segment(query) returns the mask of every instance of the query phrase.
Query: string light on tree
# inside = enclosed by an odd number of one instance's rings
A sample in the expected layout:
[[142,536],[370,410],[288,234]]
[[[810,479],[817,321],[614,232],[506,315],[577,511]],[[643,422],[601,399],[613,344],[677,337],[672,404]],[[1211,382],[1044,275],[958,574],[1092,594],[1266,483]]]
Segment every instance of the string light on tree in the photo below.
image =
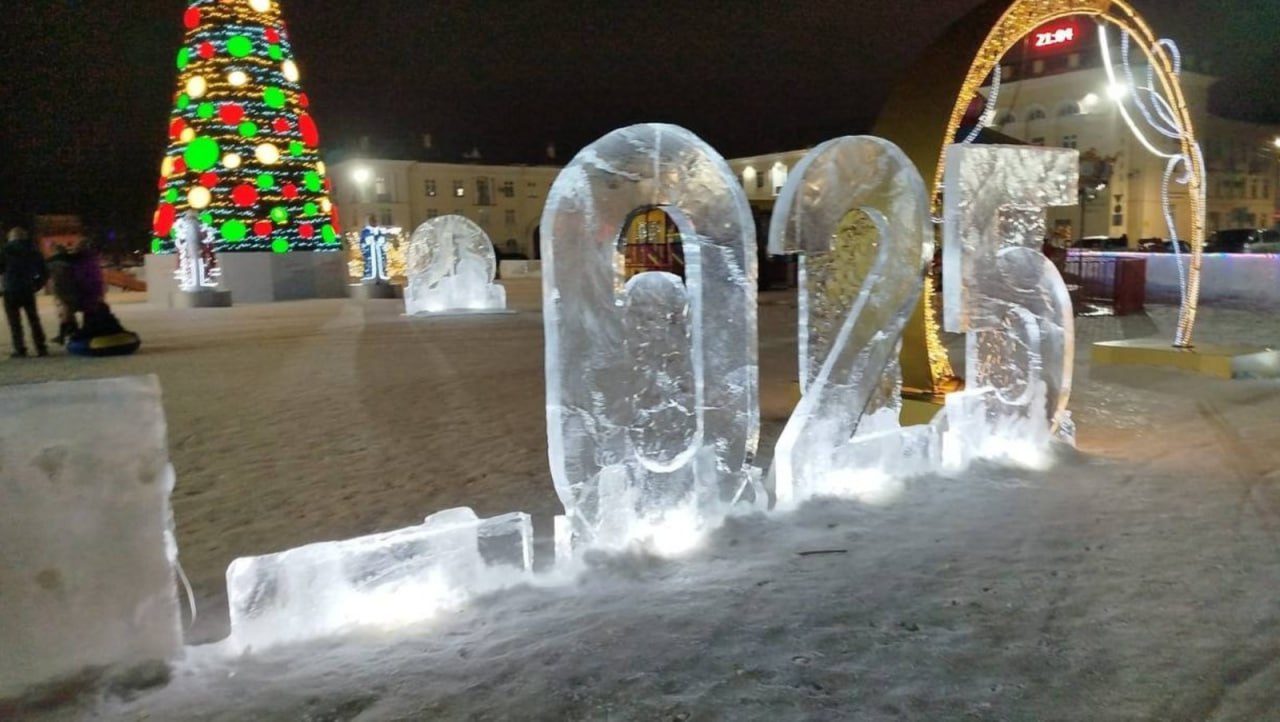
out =
[[341,250],[336,210],[327,196],[332,189],[319,155],[319,134],[308,110],[309,101],[299,84],[300,76],[278,0],[189,0],[183,19],[186,35],[176,57],[178,76],[169,127],[169,145],[160,169],[160,199],[153,223],[155,253],[176,252],[176,221],[189,210],[199,212],[201,221],[211,229],[217,252]]

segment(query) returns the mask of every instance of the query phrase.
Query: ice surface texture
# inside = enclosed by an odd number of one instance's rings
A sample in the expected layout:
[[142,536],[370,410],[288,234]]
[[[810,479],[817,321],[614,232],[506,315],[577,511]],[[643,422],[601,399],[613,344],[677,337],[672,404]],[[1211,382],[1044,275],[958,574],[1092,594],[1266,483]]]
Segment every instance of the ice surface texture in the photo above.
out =
[[358,628],[392,627],[428,619],[439,611],[457,607],[474,595],[522,581],[532,568],[532,527],[529,515],[515,512],[481,521],[470,508],[454,508],[431,515],[422,525],[343,541],[317,543],[274,554],[235,559],[226,571],[231,627],[230,645],[240,651],[341,633]]
[[[904,440],[895,437],[901,403],[901,373],[898,360],[902,332],[918,301],[933,246],[928,197],[920,174],[902,151],[888,141],[866,136],[836,138],[813,149],[794,169],[779,196],[770,229],[770,253],[800,255],[800,372],[803,394],[776,446],[774,473],[778,503],[786,506],[818,493],[841,493],[850,489],[851,477],[864,472],[887,475],[900,471],[897,456],[887,450],[901,451]],[[867,437],[876,448],[860,448],[857,434]]]
[[413,232],[408,243],[406,258],[408,284],[405,290],[406,314],[439,312],[451,310],[500,310],[506,307],[505,289],[494,282],[497,265],[495,253],[490,238],[477,224],[461,215],[445,215],[426,221]]
[[[733,508],[761,508],[767,500],[751,461],[759,438],[755,234],[750,208],[733,172],[714,150],[684,128],[661,124],[641,124],[614,131],[581,151],[558,177],[551,190],[541,224],[549,455],[556,490],[566,510],[557,547],[562,553],[585,545],[615,548],[648,538],[659,546],[717,520]],[[643,271],[627,280],[624,231],[635,212],[662,209],[679,228],[685,278],[661,271]]]
[[1071,428],[1066,408],[1070,392],[1074,350],[1073,311],[1068,291],[1056,268],[1043,253],[1046,207],[1075,204],[1078,179],[1078,151],[1018,146],[953,145],[947,153],[944,180],[944,317],[947,332],[966,333],[966,391],[947,400],[948,422],[954,434],[964,435],[970,440],[951,445],[949,452],[988,456],[1011,445],[1037,447],[1047,445],[1051,432]]
[[203,223],[194,211],[189,211],[176,222],[177,238],[176,249],[180,266],[175,274],[179,289],[185,292],[192,292],[207,288],[216,288],[219,282],[220,272],[213,249],[213,231],[211,227]]
[[176,556],[169,499],[174,480],[166,449],[166,430],[158,381],[151,376],[6,387],[0,390],[0,546],[5,560],[0,566],[0,646],[4,660],[0,667],[0,698],[11,696],[29,685],[76,674],[86,667],[137,664],[174,658],[181,650],[181,633],[174,572]]

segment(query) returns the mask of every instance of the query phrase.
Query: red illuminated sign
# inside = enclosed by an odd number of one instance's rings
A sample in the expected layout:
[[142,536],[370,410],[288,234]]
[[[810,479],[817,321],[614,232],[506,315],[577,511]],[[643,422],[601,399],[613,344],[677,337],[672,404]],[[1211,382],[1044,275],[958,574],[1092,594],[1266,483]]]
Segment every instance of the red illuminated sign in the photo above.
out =
[[1076,28],[1074,24],[1053,26],[1045,26],[1032,33],[1031,41],[1034,48],[1053,48],[1074,43],[1076,39]]

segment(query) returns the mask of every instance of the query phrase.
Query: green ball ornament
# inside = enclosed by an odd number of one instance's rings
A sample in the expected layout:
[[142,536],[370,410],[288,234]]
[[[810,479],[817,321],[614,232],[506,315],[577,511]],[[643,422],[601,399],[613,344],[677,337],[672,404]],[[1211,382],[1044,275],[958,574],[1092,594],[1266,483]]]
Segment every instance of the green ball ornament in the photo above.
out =
[[282,254],[288,253],[290,249],[290,245],[287,240],[278,238],[272,241],[271,248],[274,253]]
[[227,51],[232,57],[241,58],[248,56],[252,53],[253,48],[251,40],[248,37],[241,35],[231,37],[227,42]]
[[184,151],[184,158],[187,165],[190,169],[200,172],[213,168],[221,157],[221,151],[217,142],[211,138],[201,136],[191,140]]

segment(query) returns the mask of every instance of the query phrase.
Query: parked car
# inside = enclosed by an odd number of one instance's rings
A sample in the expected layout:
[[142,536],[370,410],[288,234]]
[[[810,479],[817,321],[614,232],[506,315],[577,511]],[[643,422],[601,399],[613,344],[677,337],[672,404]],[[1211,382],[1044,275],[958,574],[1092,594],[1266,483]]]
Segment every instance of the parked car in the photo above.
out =
[[[1139,241],[1139,250],[1150,253],[1174,253],[1173,241],[1161,238],[1146,238]],[[1190,242],[1181,239],[1177,241],[1179,253],[1191,253]]]
[[1280,232],[1273,230],[1266,230],[1250,228],[1225,229],[1214,232],[1207,241],[1205,247],[1205,253],[1272,253],[1280,251]]
[[1129,250],[1127,237],[1090,236],[1079,240],[1073,244],[1073,247],[1080,250],[1099,251],[1122,251]]

